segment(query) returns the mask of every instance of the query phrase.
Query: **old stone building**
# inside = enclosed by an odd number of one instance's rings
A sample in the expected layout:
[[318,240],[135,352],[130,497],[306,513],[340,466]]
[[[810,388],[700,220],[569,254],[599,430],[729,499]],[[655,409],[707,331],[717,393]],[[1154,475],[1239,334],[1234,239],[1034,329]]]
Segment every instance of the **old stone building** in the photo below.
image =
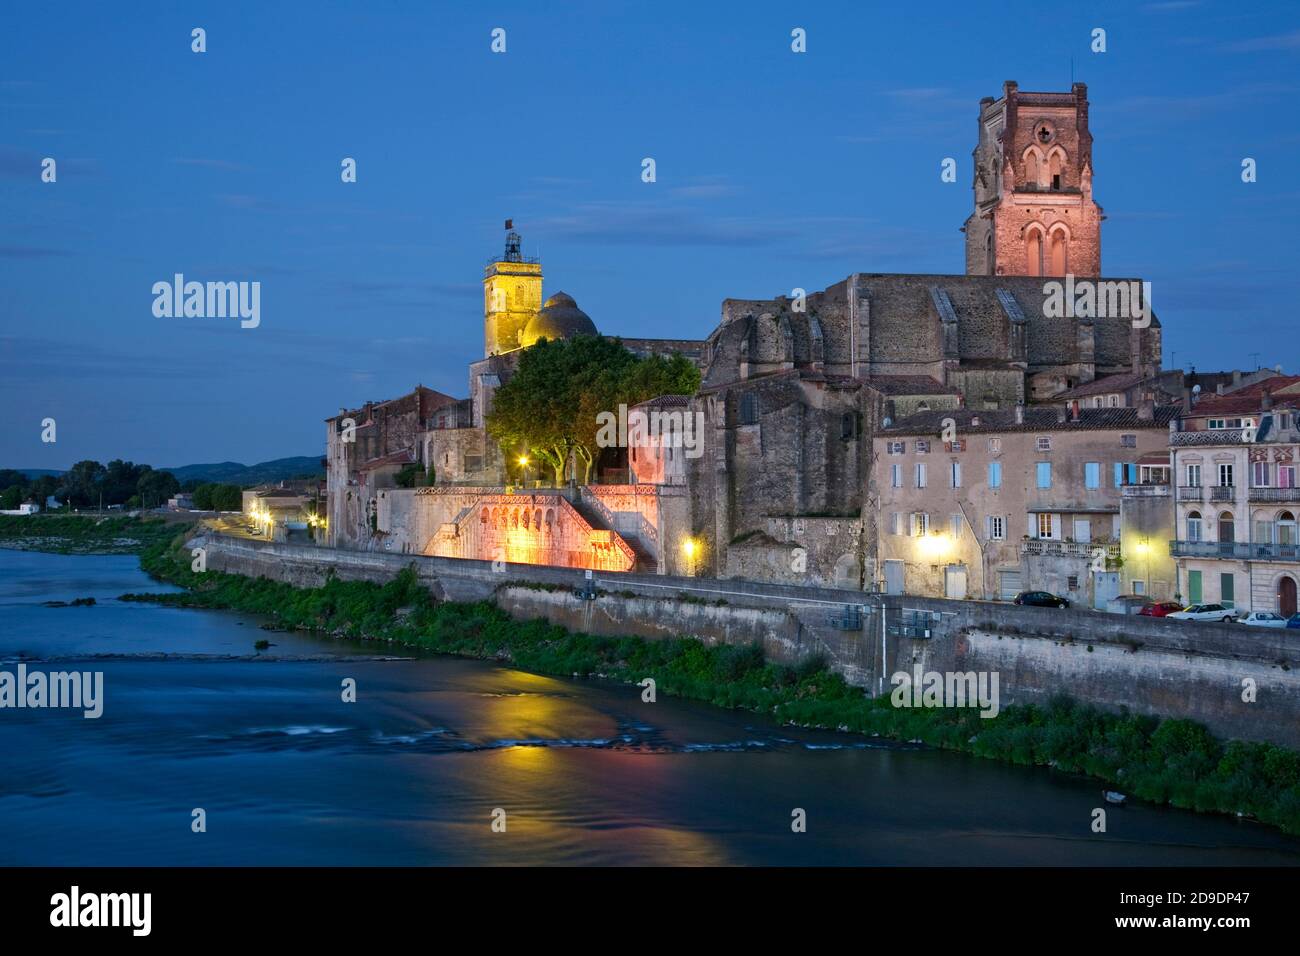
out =
[[[597,323],[563,292],[543,298],[541,262],[525,257],[509,221],[505,252],[484,271],[484,357],[470,364],[468,396],[411,399],[399,420],[383,404],[363,409],[365,448],[343,450],[339,418],[329,422],[331,538],[344,546],[493,559],[501,549],[522,559],[607,568],[632,565],[656,570],[871,589],[882,583],[878,543],[882,535],[878,453],[872,439],[905,419],[956,412],[1004,417],[1027,405],[1064,402],[1063,396],[1102,380],[1099,396],[1124,395],[1128,404],[1148,398],[1143,384],[1161,375],[1160,322],[1105,310],[1060,310],[1054,277],[1100,277],[1100,210],[1092,199],[1092,148],[1085,86],[1077,83],[1069,93],[1029,93],[1008,82],[1001,99],[981,102],[973,213],[966,225],[967,275],[857,273],[807,296],[724,300],[718,326],[703,340],[622,339],[637,354],[681,352],[702,368],[702,387],[690,400],[652,401],[645,408],[689,415],[703,432],[703,445],[688,455],[663,442],[628,449],[627,478],[570,489],[528,489],[529,505],[500,501],[516,477],[484,427],[496,390],[514,374],[521,351],[538,340],[597,334]],[[433,485],[396,488],[395,476],[418,465]],[[1095,279],[1126,290],[1139,280]]]
[[1088,127],[1087,85],[1076,82],[1069,93],[1020,91],[1015,81],[1006,81],[1001,98],[987,97],[980,102],[979,137],[974,153],[974,210],[965,223],[967,273],[972,275],[1101,276],[1100,225],[1103,215],[1092,194],[1092,137]]
[[1088,606],[1102,607],[1119,592],[1120,509],[1126,487],[1140,482],[1139,460],[1164,449],[1177,408],[1147,404],[1139,408],[1081,409],[1077,406],[922,412],[882,428],[874,439],[876,465],[869,488],[881,518],[876,545],[884,591],[960,599],[969,597],[1010,599],[1022,590],[1047,590]]

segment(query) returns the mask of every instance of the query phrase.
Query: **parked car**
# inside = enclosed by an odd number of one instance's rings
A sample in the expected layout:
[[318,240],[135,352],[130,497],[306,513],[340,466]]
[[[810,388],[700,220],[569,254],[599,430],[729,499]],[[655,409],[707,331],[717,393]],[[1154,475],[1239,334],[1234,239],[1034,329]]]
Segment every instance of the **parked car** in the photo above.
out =
[[1254,611],[1240,619],[1238,623],[1261,627],[1284,628],[1288,626],[1287,619],[1273,612],[1261,611]]
[[1070,604],[1069,600],[1044,591],[1025,591],[1018,594],[1012,602],[1017,605],[1041,607],[1068,608]]
[[1138,614],[1142,616],[1159,617],[1165,617],[1176,612],[1182,611],[1184,606],[1176,602],[1153,602],[1147,604],[1139,610]]
[[1233,622],[1237,617],[1234,611],[1220,604],[1201,604],[1189,606],[1183,610],[1167,614],[1166,618],[1180,620]]
[[1297,613],[1289,618],[1286,625],[1288,629],[1300,629],[1300,613]]

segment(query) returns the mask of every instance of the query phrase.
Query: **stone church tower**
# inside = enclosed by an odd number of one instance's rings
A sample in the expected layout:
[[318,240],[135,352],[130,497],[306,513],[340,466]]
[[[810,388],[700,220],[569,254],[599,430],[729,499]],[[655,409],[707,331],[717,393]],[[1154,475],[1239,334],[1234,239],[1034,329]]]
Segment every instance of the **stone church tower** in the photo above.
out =
[[520,333],[542,306],[542,268],[539,259],[522,257],[520,249],[520,235],[513,230],[511,219],[505,221],[507,233],[505,250],[502,258],[487,265],[483,279],[485,327],[484,331],[485,357],[514,350],[521,346]]
[[1087,84],[1074,83],[1070,92],[1021,92],[1016,81],[1006,81],[1001,99],[985,98],[980,102],[979,139],[974,154],[974,210],[963,228],[966,236],[966,272],[970,275],[1057,276],[1101,276],[1100,224],[1104,216],[1092,196],[1092,139],[1088,125]]

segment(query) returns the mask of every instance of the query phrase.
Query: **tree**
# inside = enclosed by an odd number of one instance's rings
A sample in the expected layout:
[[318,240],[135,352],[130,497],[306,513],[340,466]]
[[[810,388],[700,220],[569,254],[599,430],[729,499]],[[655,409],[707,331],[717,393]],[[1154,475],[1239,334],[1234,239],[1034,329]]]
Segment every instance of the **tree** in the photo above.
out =
[[683,356],[639,358],[626,349],[619,340],[595,336],[579,336],[569,340],[553,342],[542,340],[522,352],[517,372],[496,392],[487,423],[488,431],[501,446],[509,463],[522,450],[540,459],[552,468],[557,485],[562,482],[567,464],[574,457],[583,463],[585,484],[602,450],[597,443],[600,413],[618,414],[619,404],[631,405],[662,394],[693,394],[700,385],[699,371]]
[[148,469],[142,474],[137,483],[137,491],[142,507],[148,508],[161,506],[179,491],[180,486],[179,482],[171,472]]
[[242,490],[239,485],[231,484],[221,484],[216,486],[212,494],[213,509],[219,511],[242,511]]
[[218,486],[213,483],[201,483],[196,486],[193,491],[193,502],[196,509],[202,511],[209,511],[214,510],[214,493]]
[[16,510],[23,501],[23,488],[18,485],[12,485],[0,493],[0,509],[7,510]]
[[93,460],[84,460],[76,463],[64,475],[59,491],[59,496],[68,502],[70,506],[80,508],[99,503],[101,490],[100,483],[106,471],[103,465]]

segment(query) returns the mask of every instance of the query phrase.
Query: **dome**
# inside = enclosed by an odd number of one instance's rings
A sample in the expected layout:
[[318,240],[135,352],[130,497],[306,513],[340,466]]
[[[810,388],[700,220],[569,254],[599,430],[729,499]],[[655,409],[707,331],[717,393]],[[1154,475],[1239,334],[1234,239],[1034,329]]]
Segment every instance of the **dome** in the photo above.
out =
[[572,297],[562,292],[557,292],[546,300],[538,312],[527,324],[521,333],[519,341],[522,347],[529,347],[543,338],[554,341],[571,338],[580,335],[594,336],[599,334],[593,320],[579,308]]

